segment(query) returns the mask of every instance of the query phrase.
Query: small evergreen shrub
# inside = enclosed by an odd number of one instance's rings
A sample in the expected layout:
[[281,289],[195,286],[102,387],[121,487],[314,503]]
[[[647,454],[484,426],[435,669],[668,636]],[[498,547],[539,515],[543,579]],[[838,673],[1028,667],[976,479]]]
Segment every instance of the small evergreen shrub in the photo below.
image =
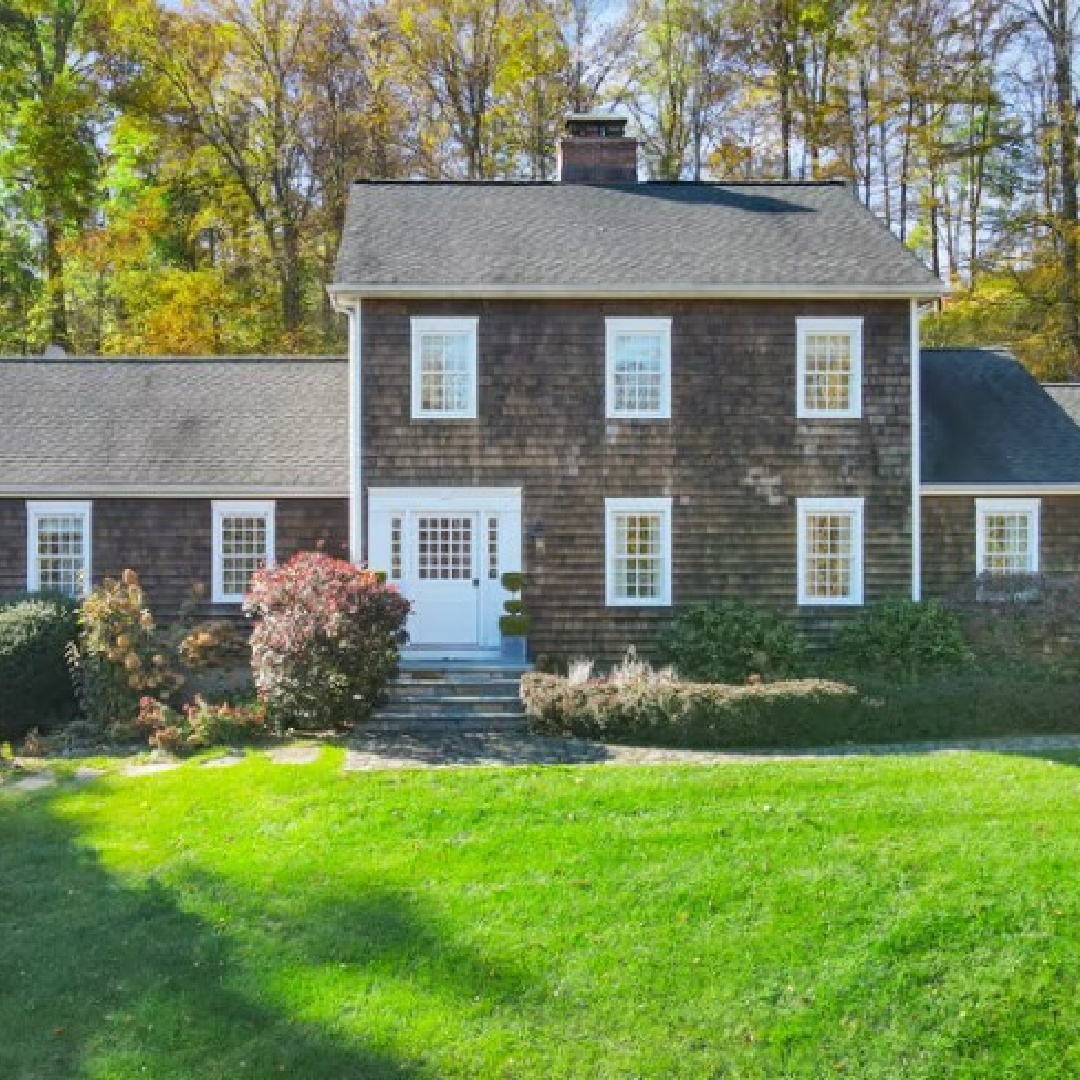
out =
[[621,681],[609,679],[575,683],[563,677],[533,672],[523,675],[522,692],[530,729],[536,733],[651,745],[731,747],[805,744],[806,732],[813,730],[815,714],[827,710],[844,716],[858,711],[858,691],[842,683],[813,679],[734,685],[707,683],[684,683],[652,677]]
[[74,716],[76,705],[66,661],[66,648],[75,639],[77,631],[75,604],[53,593],[12,598],[0,606],[0,742],[20,739],[34,727],[45,730]]
[[753,674],[765,679],[777,678],[798,672],[806,649],[797,629],[778,615],[736,599],[716,602],[694,604],[678,612],[671,625],[659,638],[659,648],[662,658],[674,665],[681,678],[701,682],[744,682]]
[[857,618],[839,629],[835,638],[834,655],[842,666],[878,674],[892,680],[915,682],[927,674],[958,668],[970,658],[959,618],[939,601],[917,602],[906,600],[891,600],[872,606]]
[[368,717],[396,668],[410,605],[395,587],[379,580],[378,574],[317,552],[300,552],[284,564],[256,572],[244,609],[256,619],[251,639],[253,673],[257,691],[275,725],[315,729],[346,725]]

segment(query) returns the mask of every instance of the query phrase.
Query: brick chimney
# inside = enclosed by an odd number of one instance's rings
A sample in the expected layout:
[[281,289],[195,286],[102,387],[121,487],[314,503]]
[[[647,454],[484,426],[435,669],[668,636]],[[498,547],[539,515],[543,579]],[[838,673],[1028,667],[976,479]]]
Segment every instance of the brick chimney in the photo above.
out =
[[558,140],[557,153],[558,176],[561,182],[595,184],[624,184],[637,182],[637,140],[626,136],[627,117],[608,114],[570,114],[565,121],[565,134]]

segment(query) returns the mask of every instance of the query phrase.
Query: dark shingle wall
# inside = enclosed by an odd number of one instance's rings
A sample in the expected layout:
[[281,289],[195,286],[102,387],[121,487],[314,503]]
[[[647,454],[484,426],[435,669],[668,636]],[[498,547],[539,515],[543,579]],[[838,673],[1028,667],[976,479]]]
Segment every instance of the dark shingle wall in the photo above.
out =
[[[903,301],[866,304],[701,301],[670,304],[493,301],[474,303],[368,301],[364,309],[365,482],[372,486],[521,486],[524,530],[543,525],[543,547],[525,540],[526,601],[534,616],[533,644],[540,654],[613,654],[633,643],[646,647],[671,613],[662,609],[608,609],[604,602],[604,497],[670,495],[674,498],[675,596],[677,603],[705,597],[740,596],[796,614],[796,496],[866,495],[868,599],[910,592],[909,308]],[[414,421],[410,419],[410,321],[410,314],[479,315],[480,421]],[[673,316],[673,419],[669,422],[613,422],[604,420],[604,316],[632,314]],[[796,419],[796,318],[816,314],[865,316],[865,414],[861,421],[800,421]],[[828,624],[829,614],[802,612],[808,625]]]

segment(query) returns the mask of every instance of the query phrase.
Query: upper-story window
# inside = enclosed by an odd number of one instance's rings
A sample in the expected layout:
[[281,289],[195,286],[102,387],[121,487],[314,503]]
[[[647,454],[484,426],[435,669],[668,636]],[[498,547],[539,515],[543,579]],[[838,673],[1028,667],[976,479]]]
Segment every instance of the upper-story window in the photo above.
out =
[[607,318],[606,323],[606,414],[608,418],[670,419],[671,413],[671,320],[667,318]]
[[1039,572],[1039,523],[1040,499],[976,499],[976,571],[979,576],[986,574],[997,576],[1032,574]]
[[417,317],[412,319],[412,417],[417,418],[475,418],[477,414],[477,317],[438,318]]
[[273,563],[275,548],[275,503],[271,501],[232,501],[213,503],[213,540],[212,597],[213,603],[241,603],[249,589],[254,572]]
[[799,418],[860,418],[862,405],[862,320],[858,318],[815,318],[799,318],[797,326],[798,391],[797,414]]
[[863,603],[863,497],[849,498],[799,498],[798,505],[798,600],[800,605],[858,605]]
[[83,596],[89,591],[91,567],[91,503],[62,501],[58,502],[27,502],[27,586],[29,591],[57,592],[70,597]]

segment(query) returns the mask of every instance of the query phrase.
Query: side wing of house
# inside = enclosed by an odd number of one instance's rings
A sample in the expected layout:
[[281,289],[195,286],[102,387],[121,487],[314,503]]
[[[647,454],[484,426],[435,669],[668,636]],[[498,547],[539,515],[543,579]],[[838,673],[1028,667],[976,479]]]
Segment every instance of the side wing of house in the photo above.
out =
[[136,569],[157,616],[167,619],[188,603],[206,614],[237,615],[252,572],[258,567],[320,544],[342,555],[347,549],[347,367],[341,360],[216,358],[196,360],[0,360],[0,385],[4,385],[3,422],[0,426],[0,595],[42,589],[76,595],[103,578]]
[[922,374],[923,518],[924,585],[927,596],[946,597],[969,590],[977,577],[996,574],[1033,574],[1080,579],[1080,425],[1068,406],[1073,403],[1069,390],[1044,389],[1009,353],[990,349],[923,350]]

